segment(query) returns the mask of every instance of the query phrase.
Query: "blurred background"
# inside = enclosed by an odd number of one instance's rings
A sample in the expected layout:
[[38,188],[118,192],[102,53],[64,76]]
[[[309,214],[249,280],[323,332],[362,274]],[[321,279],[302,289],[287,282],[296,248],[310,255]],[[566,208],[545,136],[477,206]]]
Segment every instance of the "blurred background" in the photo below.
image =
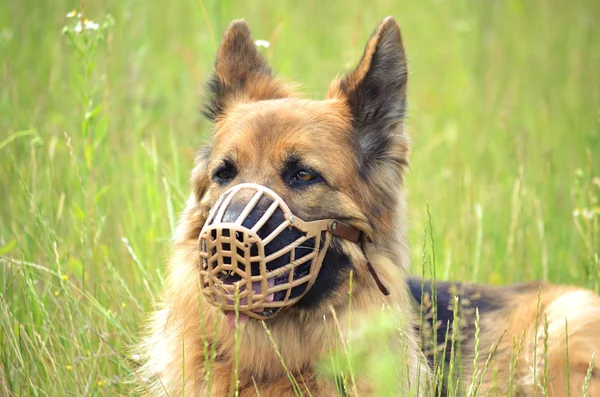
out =
[[125,0],[75,1],[4,0],[0,5],[0,340],[0,394],[48,395],[131,394],[131,387],[123,380],[132,374],[136,355],[126,347],[139,339],[140,330],[153,304],[159,302],[170,235],[188,193],[188,179],[196,149],[205,141],[210,127],[199,115],[201,85],[211,71],[220,36],[231,19],[246,18],[256,38],[271,43],[261,49],[278,75],[301,83],[307,96],[322,99],[331,80],[356,65],[369,35],[384,16],[393,15],[400,25],[410,65],[408,131],[412,140],[411,168],[406,183],[409,195],[410,231],[414,274],[495,284],[541,279],[561,283],[573,283],[598,290],[600,277],[600,177],[600,1],[492,0],[251,1],[197,0],[176,2]]

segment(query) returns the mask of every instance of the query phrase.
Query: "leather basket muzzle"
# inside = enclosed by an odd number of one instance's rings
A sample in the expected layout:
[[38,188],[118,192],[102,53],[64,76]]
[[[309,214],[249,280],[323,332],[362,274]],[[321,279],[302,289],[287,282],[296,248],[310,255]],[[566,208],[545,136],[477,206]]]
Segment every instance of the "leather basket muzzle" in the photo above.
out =
[[[209,303],[226,311],[236,310],[256,319],[265,319],[275,316],[282,308],[292,306],[305,295],[314,284],[331,241],[332,233],[336,235],[350,234],[344,238],[358,241],[360,232],[352,227],[331,219],[306,222],[293,215],[284,200],[273,191],[258,184],[245,183],[237,185],[223,193],[212,209],[199,237],[200,285],[204,296]],[[246,203],[235,220],[224,221],[226,211],[235,198],[244,197]],[[270,205],[251,226],[244,226],[245,221],[258,203],[265,198]],[[287,245],[275,244],[276,250],[267,247],[275,242],[289,228],[297,229],[294,235],[299,237]],[[270,220],[270,227],[267,236],[261,229]],[[282,222],[273,226],[274,219]],[[279,265],[272,266],[276,259]],[[282,264],[281,257],[286,258]]]

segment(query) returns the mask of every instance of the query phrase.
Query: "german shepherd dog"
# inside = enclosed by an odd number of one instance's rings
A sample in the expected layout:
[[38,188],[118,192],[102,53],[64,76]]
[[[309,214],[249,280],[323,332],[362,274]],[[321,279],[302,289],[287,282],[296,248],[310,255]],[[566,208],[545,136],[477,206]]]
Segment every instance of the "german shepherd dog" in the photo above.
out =
[[[258,51],[245,20],[233,21],[224,33],[208,88],[204,114],[214,125],[209,145],[199,151],[191,176],[191,194],[175,234],[163,307],[152,316],[151,334],[144,343],[145,372],[157,381],[147,388],[155,395],[223,396],[368,395],[376,394],[378,378],[359,373],[345,380],[319,370],[319,360],[335,349],[343,349],[353,330],[370,323],[385,309],[401,315],[402,322],[385,348],[403,357],[391,395],[443,395],[450,386],[460,395],[507,394],[511,386],[517,395],[567,396],[567,389],[578,396],[586,384],[588,395],[600,396],[600,356],[590,365],[594,351],[600,354],[600,298],[592,292],[573,287],[536,283],[505,287],[492,287],[446,282],[425,282],[405,276],[408,262],[404,177],[408,164],[409,140],[403,127],[406,110],[407,64],[399,28],[392,16],[383,20],[369,39],[360,62],[352,72],[333,81],[324,100],[301,99],[292,86],[277,79]],[[438,330],[433,351],[442,347],[441,361],[450,360],[449,338],[457,308],[460,312],[461,338],[460,372],[448,383],[438,381],[444,375],[434,370],[432,350],[423,342],[430,329]],[[478,388],[473,389],[471,377],[477,377]]]

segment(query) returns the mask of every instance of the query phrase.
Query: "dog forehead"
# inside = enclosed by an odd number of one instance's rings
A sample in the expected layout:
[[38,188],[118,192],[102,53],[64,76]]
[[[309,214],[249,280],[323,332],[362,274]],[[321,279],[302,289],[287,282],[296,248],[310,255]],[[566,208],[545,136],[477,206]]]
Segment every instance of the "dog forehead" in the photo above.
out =
[[349,134],[350,124],[349,115],[346,108],[339,101],[331,100],[318,101],[292,98],[269,100],[239,104],[233,107],[221,121],[217,123],[216,134],[217,139],[222,135],[228,140],[238,136],[263,140],[275,140],[283,138],[287,138],[291,135],[296,136],[301,139],[306,138],[319,139],[320,136],[326,135],[330,136],[335,135],[339,138]]
[[315,156],[324,155],[336,157],[353,149],[354,143],[351,120],[346,107],[337,100],[326,100],[320,101],[290,98],[238,104],[228,112],[226,117],[217,123],[215,131],[215,148],[219,151],[233,151],[240,156],[243,152],[262,156],[283,157],[292,152]]

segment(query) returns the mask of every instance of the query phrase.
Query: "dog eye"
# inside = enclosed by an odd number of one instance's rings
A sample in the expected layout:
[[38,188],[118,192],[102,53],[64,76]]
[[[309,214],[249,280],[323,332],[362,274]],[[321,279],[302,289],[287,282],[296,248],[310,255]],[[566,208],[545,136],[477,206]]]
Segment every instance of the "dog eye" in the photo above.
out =
[[316,178],[316,176],[308,171],[304,170],[301,170],[296,173],[295,178],[302,181],[307,182],[308,182]]
[[234,166],[230,162],[226,162],[222,166],[215,170],[213,177],[214,180],[221,184],[226,183],[235,178],[237,172]]
[[321,179],[320,175],[313,171],[306,169],[300,169],[292,176],[291,180],[291,184],[299,184],[310,183],[315,182]]

